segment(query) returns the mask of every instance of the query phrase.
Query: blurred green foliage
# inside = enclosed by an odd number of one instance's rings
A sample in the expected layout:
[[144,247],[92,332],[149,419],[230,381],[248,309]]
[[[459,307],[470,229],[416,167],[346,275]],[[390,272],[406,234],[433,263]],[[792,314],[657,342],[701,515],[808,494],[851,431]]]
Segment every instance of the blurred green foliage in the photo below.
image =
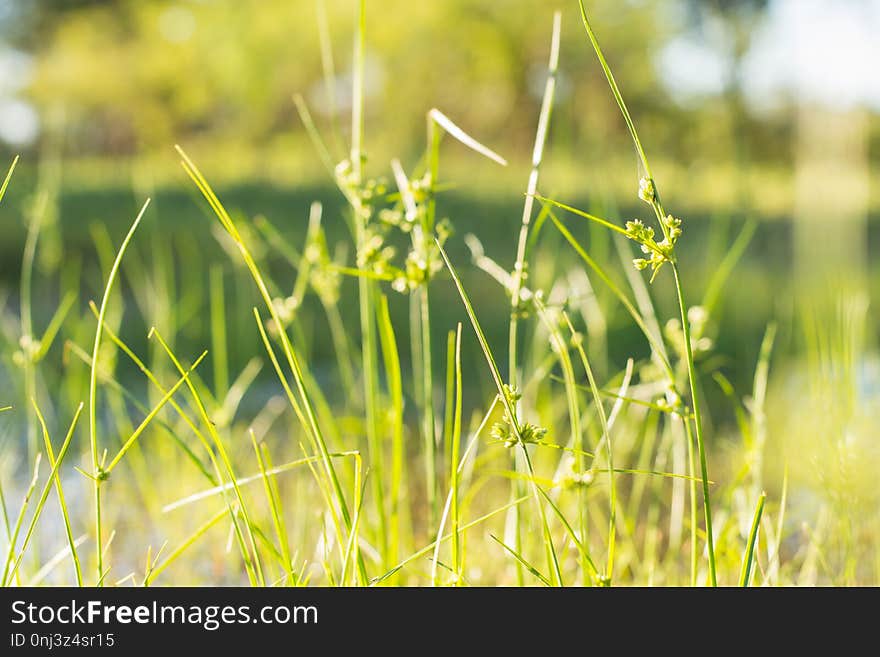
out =
[[[28,46],[36,55],[35,76],[27,92],[45,117],[63,112],[69,150],[77,154],[129,154],[166,149],[174,142],[200,138],[252,148],[266,146],[302,131],[290,97],[303,92],[325,129],[335,122],[343,142],[348,123],[351,41],[356,4],[348,0],[214,0],[210,2],[140,2],[124,0],[111,2],[36,2]],[[367,118],[368,149],[383,154],[409,155],[423,143],[425,112],[435,105],[490,143],[502,144],[511,157],[528,157],[537,115],[550,28],[550,12],[545,0],[410,2],[406,0],[368,1]],[[743,15],[760,16],[760,2],[665,2],[598,0],[589,3],[610,60],[644,131],[652,135],[651,146],[672,158],[728,160],[735,142],[747,137],[756,157],[775,159],[785,155],[789,132],[784,117],[751,119],[734,96],[705,98],[696,106],[681,106],[659,80],[655,64],[658,51],[673,35],[700,28],[700,20],[721,20],[742,32]],[[561,2],[564,11],[560,98],[553,124],[556,148],[567,152],[621,152],[625,147],[625,131],[584,38],[575,2]],[[333,59],[333,99],[328,96],[322,69],[321,6],[324,10]]]

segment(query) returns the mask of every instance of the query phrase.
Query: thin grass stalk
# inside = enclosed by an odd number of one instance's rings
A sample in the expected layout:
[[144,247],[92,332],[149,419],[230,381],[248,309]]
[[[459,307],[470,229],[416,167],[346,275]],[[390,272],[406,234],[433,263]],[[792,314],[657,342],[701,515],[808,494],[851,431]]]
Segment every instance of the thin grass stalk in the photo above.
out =
[[[20,292],[21,302],[21,316],[22,364],[25,392],[25,399],[36,399],[36,384],[35,361],[33,352],[35,337],[33,333],[32,304],[33,271],[37,244],[44,214],[48,200],[46,191],[42,190],[36,197],[25,242],[21,272]],[[27,430],[26,441],[28,458],[33,457],[37,452],[36,418],[33,408],[27,407]]]
[[359,527],[363,509],[363,505],[366,482],[363,473],[363,462],[359,453],[355,453],[355,474],[353,488],[353,498],[354,512],[353,525],[346,542],[341,572],[339,579],[340,586],[345,586],[348,567],[353,555],[356,560],[360,554]]
[[[373,494],[376,514],[379,550],[385,566],[388,551],[383,472],[383,452],[378,428],[379,405],[378,364],[375,319],[376,299],[374,282],[360,276],[358,280],[359,298],[359,313],[362,342],[362,358],[367,438],[373,482]],[[350,159],[354,185],[359,188],[363,181],[363,114],[364,102],[363,85],[365,58],[366,8],[365,0],[361,0],[359,6],[353,58],[351,146]],[[359,252],[363,249],[366,241],[366,216],[359,196],[349,197],[354,214],[355,236],[356,245]]]
[[283,569],[286,574],[293,578],[292,562],[282,515],[268,472],[263,450],[268,452],[268,448],[264,443],[261,447],[258,443],[252,427],[249,433],[263,483],[264,490],[269,505],[274,528],[281,552]]
[[758,532],[766,498],[766,493],[762,492],[759,498],[753,519],[748,540],[746,551],[744,555],[739,583],[740,588],[749,586],[754,554],[758,536]]
[[[451,532],[442,536],[428,545],[419,550],[400,562],[394,567],[382,575],[371,580],[370,585],[376,585],[381,583],[398,572],[407,565],[413,561],[426,555],[436,548],[438,544],[441,544],[451,539],[452,535]],[[460,527],[460,531],[464,532],[499,514],[504,512],[516,505],[520,504],[531,497],[527,495],[507,503],[501,507],[481,516],[476,519],[465,524]]]
[[[308,426],[308,422],[305,417],[299,401],[288,384],[286,377],[274,352],[263,324],[263,321],[258,311],[255,307],[253,311],[257,326],[266,351],[275,370],[284,391],[292,408],[303,426]],[[333,518],[336,531],[340,537],[342,533],[339,518],[341,511],[337,512],[335,505],[331,503],[328,507]],[[308,454],[308,450],[304,450],[304,453]]]
[[444,456],[451,467],[456,462],[451,459],[452,439],[452,429],[454,409],[455,383],[455,348],[456,330],[451,330],[447,333],[446,356],[446,382],[444,398],[444,415],[441,435],[445,447]]
[[548,74],[541,107],[532,157],[532,166],[528,182],[512,278],[511,295],[511,315],[509,329],[509,378],[511,386],[517,386],[518,370],[517,372],[518,358],[517,339],[519,314],[518,309],[523,281],[525,277],[525,264],[526,249],[534,202],[554,98],[558,68],[561,26],[561,12],[554,13]]
[[[166,504],[161,509],[162,513],[167,513],[181,507],[233,489],[234,483],[228,482],[221,485],[212,487]],[[270,459],[266,457],[267,467],[266,472],[272,482],[276,475],[288,472],[300,466],[320,462],[321,456],[310,456],[291,461],[278,466],[273,466]],[[262,479],[262,473],[241,477],[236,480],[235,485],[242,486],[255,482]],[[357,455],[356,451],[332,453],[332,458],[338,458]],[[267,452],[264,451],[264,457]]]
[[782,539],[785,523],[785,512],[787,507],[788,489],[789,481],[788,464],[786,463],[784,467],[779,513],[776,526],[775,539],[773,551],[770,558],[770,564],[767,579],[774,583],[778,583],[774,578],[778,577],[778,573],[780,566],[780,554]]
[[[717,586],[717,579],[710,497],[708,479],[708,470],[698,386],[692,350],[690,325],[688,319],[677,261],[673,256],[670,263],[674,275],[676,295],[681,317],[689,384],[693,409],[695,434],[698,448],[703,486],[704,510],[709,561],[709,573],[712,586]],[[669,240],[669,231],[665,221],[666,214],[644,149],[621,93],[588,20],[583,0],[579,0],[582,19],[586,31],[599,60],[607,80],[629,130],[635,147],[646,176],[653,186],[653,200],[652,205],[665,238]]]
[[4,178],[2,185],[0,185],[0,203],[4,197],[10,181],[17,164],[21,156],[16,155],[13,159],[11,164]]
[[[329,455],[330,453],[318,422],[310,396],[307,391],[304,375],[295,351],[281,319],[266,286],[265,281],[250,252],[227,212],[204,177],[184,151],[178,145],[177,149],[182,158],[182,165],[214,211],[224,228],[236,244],[274,322],[279,328],[279,338],[284,355],[294,380],[303,410],[298,415],[303,422],[314,448],[321,455],[323,469],[331,484],[335,498],[346,526],[346,530],[350,531],[351,517],[340,482]],[[359,562],[360,576],[365,577],[363,562]],[[261,326],[262,322],[257,314],[257,320]],[[287,398],[294,399],[290,393]]]
[[389,556],[392,562],[396,562],[399,556],[400,542],[402,538],[401,516],[404,505],[405,450],[403,418],[404,408],[402,377],[397,342],[390,314],[387,297],[382,295],[379,308],[379,334],[383,357],[391,406],[391,435],[392,447],[390,497]]
[[[36,402],[32,402],[43,432],[44,444],[50,467],[55,471],[54,482],[58,498],[71,557],[73,562],[77,587],[83,587],[83,581],[81,564],[77,550],[76,541],[73,534],[70,522],[69,513],[64,494],[60,476],[56,468],[56,459],[49,435],[45,420]],[[79,415],[83,408],[84,404],[80,402],[68,433],[72,433]],[[65,442],[69,441],[66,437]]]
[[133,446],[142,433],[170,399],[183,384],[188,381],[190,376],[207,354],[205,350],[188,370],[184,372],[180,379],[168,390],[132,433],[109,464],[104,467],[104,471],[108,476],[126,454]]
[[698,520],[698,508],[695,472],[696,468],[694,450],[694,441],[689,419],[683,419],[686,437],[687,451],[688,473],[691,478],[689,485],[690,519],[690,585],[696,588],[698,573],[699,545],[697,538]]
[[4,561],[4,568],[2,578],[0,578],[0,587],[5,587],[7,584],[7,577],[12,560],[14,556],[16,545],[30,501],[37,484],[39,472],[39,467],[42,456],[39,452],[35,459],[33,474],[28,487],[25,493],[20,511],[10,536],[10,539],[6,557]]
[[[575,468],[578,473],[583,472],[586,468],[582,451],[584,444],[584,439],[580,421],[581,415],[573,364],[568,351],[568,345],[552,319],[548,315],[548,311],[537,295],[532,300],[542,321],[550,336],[551,345],[559,361],[562,371],[568,411],[571,436],[570,445],[575,451]],[[589,527],[588,510],[586,500],[586,492],[583,487],[578,487],[577,495],[578,523],[581,543],[586,543]],[[585,586],[589,581],[588,570],[585,562],[581,562],[581,573]]]
[[[527,193],[524,203],[522,219],[512,280],[511,297],[511,311],[508,341],[508,376],[510,385],[515,388],[518,383],[518,331],[520,296],[526,267],[526,250],[533,209],[534,194],[536,193],[540,170],[555,95],[560,45],[561,21],[561,13],[557,10],[554,14],[548,72],[539,117],[532,157],[532,166],[527,186]],[[517,549],[521,550],[522,543],[520,509],[517,505],[513,511],[514,533]],[[523,483],[515,480],[512,484],[511,497],[520,497],[523,493]],[[522,579],[521,566],[518,562],[517,567],[519,584]],[[514,458],[514,468],[518,467],[517,459]]]
[[227,349],[226,315],[225,308],[226,299],[224,291],[223,270],[219,265],[213,265],[210,270],[210,313],[213,360],[215,396],[219,399],[223,399],[229,389],[229,373]]
[[[429,508],[429,526],[435,526],[439,512],[437,468],[437,445],[434,413],[433,372],[430,308],[428,281],[416,291],[419,307],[419,320],[418,324],[421,362],[420,367],[421,378],[419,410],[422,418],[422,430],[425,460],[426,485]],[[436,213],[436,198],[435,189],[439,173],[439,161],[440,131],[429,112],[428,122],[429,168],[430,189],[427,210],[424,214],[421,227],[421,239],[427,241],[433,238]],[[430,249],[425,248],[425,271],[431,272]]]
[[268,483],[268,492],[271,496],[274,506],[277,511],[277,527],[276,531],[280,530],[279,540],[281,544],[282,552],[285,562],[290,564],[287,569],[290,578],[295,584],[297,576],[293,569],[294,556],[291,554],[286,523],[284,517],[284,509],[277,477],[278,470],[274,465],[268,445],[264,443],[261,445],[263,459],[265,463],[265,478]]
[[[321,463],[324,467],[324,472],[332,489],[332,493],[328,490],[312,465],[310,460],[306,459],[322,492],[333,520],[337,536],[341,538],[344,534],[340,523],[340,513],[345,527],[345,532],[351,533],[351,520],[339,480],[332,465],[327,462],[334,456],[326,449],[326,444],[323,440],[317,441],[314,436],[310,435],[315,449],[319,451]],[[258,311],[254,307],[254,314],[264,346],[290,403],[304,427],[309,427],[311,422],[306,420],[299,403],[288,383],[272,347]],[[359,575],[364,582],[366,578],[365,565],[359,555],[358,564]],[[332,500],[331,495],[336,497],[336,505]],[[304,454],[309,452],[303,448]],[[340,509],[338,513],[336,509],[338,505]]]
[[533,565],[518,551],[508,545],[491,533],[490,537],[512,556],[517,562],[542,583],[545,587],[552,587],[553,583]]
[[221,520],[224,516],[228,515],[228,509],[224,509],[218,512],[207,521],[200,526],[177,548],[166,557],[164,561],[153,567],[144,581],[144,586],[149,586],[155,578],[182,555],[182,553],[198,540],[204,534]]
[[[459,461],[461,438],[462,400],[463,393],[461,357],[461,336],[462,326],[459,322],[456,329],[455,348],[455,410],[453,415],[451,456],[450,463],[454,465]],[[460,512],[458,496],[459,497],[460,475],[457,465],[452,471],[451,489],[453,493],[452,502],[452,564],[455,571],[455,580],[457,586],[461,583],[463,564],[462,539],[460,533]]]
[[[65,438],[56,458],[49,458],[53,461],[49,477],[45,483],[20,548],[19,553],[9,577],[15,576],[28,547],[29,542],[33,535],[38,521],[44,508],[51,490],[56,481],[60,467],[67,453],[79,418],[84,404],[80,404],[77,409],[72,420]],[[6,572],[10,564],[8,560],[4,568],[3,585],[8,581]],[[69,544],[75,548],[73,541]]]
[[[607,418],[594,374],[585,350],[567,313],[563,312],[562,315],[570,332],[583,367],[586,373],[601,426],[608,464],[610,514],[609,515],[608,548],[605,576],[604,581],[609,585],[613,580],[614,561],[616,542],[617,507],[618,506],[616,484],[614,476],[615,471],[613,455],[613,444],[611,439],[610,424],[614,421]],[[615,404],[619,404],[623,400],[619,399]],[[631,363],[627,373],[631,372]],[[624,384],[628,384],[628,379],[625,379]]]
[[[461,359],[461,325],[459,322],[456,329],[452,334],[452,387],[450,391],[448,404],[451,408],[451,414],[449,431],[450,449],[449,461],[451,465],[450,471],[448,504],[444,509],[437,537],[441,536],[445,525],[447,510],[451,516],[452,543],[451,548],[451,569],[454,577],[453,584],[458,587],[461,583],[461,538],[459,530],[460,520],[459,492],[461,468],[464,462],[460,455],[461,445],[461,414],[462,392]],[[432,565],[432,583],[435,587],[438,583],[437,571],[439,547],[438,542]]]
[[101,507],[102,465],[99,461],[99,453],[96,412],[97,402],[97,364],[106,311],[113,285],[124,253],[145,213],[150,201],[149,197],[137,215],[119,249],[110,270],[100,306],[92,354],[92,363],[90,368],[88,413],[90,446],[92,454],[95,525],[97,586],[100,586],[104,575],[103,556],[103,541]]
[[701,475],[706,533],[706,538],[708,549],[710,582],[713,587],[717,585],[716,562],[714,546],[707,460],[703,434],[700,398],[692,350],[690,326],[687,315],[677,263],[673,261],[672,266],[675,282],[677,299],[681,316],[683,336],[693,412],[693,418],[699,458]]
[[[213,453],[207,440],[188,414],[173,397],[169,397],[168,402],[198,438],[214,464],[215,474],[211,474],[201,460],[184,441],[179,438],[174,430],[160,419],[156,418],[166,429],[175,441],[183,450],[204,476],[213,484],[218,483],[216,478],[220,478],[219,469],[213,457]],[[161,394],[165,396],[168,392],[148,367],[108,325],[104,322],[104,333],[121,351],[125,353]],[[138,410],[146,415],[149,411],[132,393],[111,377],[109,373],[103,373],[102,382],[119,392],[127,401],[135,406]],[[91,358],[78,345],[68,342],[65,346],[80,358],[87,366],[91,366]],[[90,308],[97,319],[99,311],[94,303],[90,302]]]
[[[461,483],[465,466],[480,437],[493,413],[499,401],[497,394],[490,403],[488,408],[470,439],[456,466],[457,470],[456,476]],[[437,539],[434,544],[434,552],[432,560],[435,569],[439,561],[440,540],[445,530],[448,519],[452,509],[453,497],[453,491],[450,486],[440,518],[437,533]],[[432,569],[432,582],[436,581],[436,572]]]
[[236,481],[236,476],[227,452],[214,424],[208,414],[201,396],[189,377],[183,377],[186,371],[167,343],[156,329],[152,328],[148,337],[155,337],[166,353],[183,379],[192,397],[201,420],[211,437],[221,461],[232,483],[238,505],[238,512],[241,513],[252,552],[250,553],[235,514],[231,516],[234,531],[239,544],[252,585],[266,585],[264,579],[252,527],[244,500]]
[[[383,464],[384,456],[379,427],[379,406],[378,359],[375,320],[376,296],[376,286],[373,281],[360,277],[358,281],[359,295],[359,311],[362,340],[362,372],[365,404],[367,441],[372,473],[372,489],[376,515],[379,546],[383,561],[387,556],[387,533],[383,478]],[[362,219],[358,218],[358,243],[363,244],[365,240],[365,229]]]
[[542,534],[546,555],[551,572],[554,584],[562,586],[562,576],[546,515],[541,499],[543,492],[534,480],[534,472],[527,446],[523,440],[520,426],[515,409],[509,396],[506,392],[498,367],[466,292],[445,251],[439,242],[435,237],[435,243],[448,269],[462,301],[487,362],[497,390],[508,416],[514,434],[526,464],[530,478],[532,496],[538,508],[542,526]]

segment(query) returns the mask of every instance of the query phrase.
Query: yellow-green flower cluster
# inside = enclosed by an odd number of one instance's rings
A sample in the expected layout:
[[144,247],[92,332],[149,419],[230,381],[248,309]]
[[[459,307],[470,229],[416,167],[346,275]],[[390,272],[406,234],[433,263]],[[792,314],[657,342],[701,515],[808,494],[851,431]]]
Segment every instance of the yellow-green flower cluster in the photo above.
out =
[[[491,437],[502,442],[509,448],[521,443],[526,444],[532,444],[540,442],[547,433],[547,429],[529,422],[518,424],[516,418],[511,418],[509,413],[505,409],[503,421],[494,423],[490,431]],[[505,384],[504,393],[507,402],[504,408],[514,408],[521,397],[521,393],[517,389]]]
[[660,219],[664,237],[660,242],[655,241],[653,228],[647,227],[638,219],[626,222],[626,237],[640,244],[642,252],[648,257],[634,259],[633,264],[640,271],[650,267],[652,272],[651,282],[663,264],[669,262],[674,262],[674,248],[677,241],[682,234],[682,223],[680,219],[668,214],[664,216],[658,199],[655,185],[650,178],[645,177],[640,180],[639,189],[639,198],[652,206]]

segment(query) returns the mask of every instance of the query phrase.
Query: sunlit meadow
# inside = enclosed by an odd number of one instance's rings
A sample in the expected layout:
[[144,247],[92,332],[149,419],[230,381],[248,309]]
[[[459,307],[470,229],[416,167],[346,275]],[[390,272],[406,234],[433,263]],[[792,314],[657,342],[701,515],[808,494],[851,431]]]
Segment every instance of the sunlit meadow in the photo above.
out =
[[[880,368],[871,313],[879,278],[869,256],[877,242],[866,217],[877,210],[869,181],[872,119],[802,117],[802,147],[794,172],[767,163],[745,166],[735,138],[686,163],[662,151],[651,134],[673,119],[661,96],[644,125],[645,97],[628,106],[628,76],[640,73],[621,49],[602,50],[617,28],[608,4],[568,3],[557,13],[539,4],[526,29],[541,45],[541,64],[530,72],[528,141],[492,127],[492,94],[475,96],[462,112],[457,79],[428,81],[434,99],[419,108],[416,129],[375,96],[375,51],[394,40],[375,2],[313,2],[290,32],[308,34],[320,81],[284,94],[282,121],[297,125],[299,138],[248,152],[245,143],[213,143],[199,127],[155,120],[164,151],[151,151],[119,192],[112,152],[69,154],[78,136],[49,138],[11,161],[0,195],[4,260],[0,297],[0,550],[3,585],[499,586],[691,586],[868,585],[880,582],[880,442]],[[573,116],[594,111],[619,128],[563,148]],[[180,7],[157,22],[169,42],[185,40],[195,25]],[[579,95],[565,59],[582,61],[593,92]],[[203,87],[194,84],[192,97],[173,95],[173,102],[201,108]],[[278,173],[281,147],[296,149],[289,171]],[[443,25],[430,38],[456,42],[456,26]],[[155,175],[157,157],[180,166]],[[406,96],[410,78],[395,79],[394,92]],[[85,28],[74,15],[67,36]],[[385,136],[372,151],[372,129]],[[767,218],[792,211],[790,222]]]

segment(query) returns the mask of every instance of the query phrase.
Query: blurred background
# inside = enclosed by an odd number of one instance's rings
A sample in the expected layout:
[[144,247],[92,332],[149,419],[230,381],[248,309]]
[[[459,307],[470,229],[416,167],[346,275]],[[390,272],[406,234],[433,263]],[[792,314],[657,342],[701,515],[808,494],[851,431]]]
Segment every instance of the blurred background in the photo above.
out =
[[[799,473],[809,495],[822,495],[830,478],[849,492],[829,503],[876,510],[877,495],[870,483],[880,466],[876,301],[880,296],[880,195],[877,174],[880,157],[880,0],[589,0],[592,22],[640,132],[667,208],[685,221],[686,296],[697,304],[708,280],[748,221],[756,229],[724,290],[710,330],[716,342],[711,369],[722,371],[748,406],[761,342],[769,323],[777,327],[766,420],[778,450],[804,454]],[[353,0],[196,0],[180,1],[0,0],[0,162],[23,157],[0,211],[0,301],[8,344],[20,341],[17,314],[27,228],[38,213],[47,227],[34,258],[35,324],[45,326],[72,280],[92,297],[79,296],[74,313],[87,318],[86,300],[100,294],[102,245],[118,244],[146,195],[155,201],[132,252],[130,270],[169,258],[178,263],[175,276],[149,278],[150,286],[137,294],[121,331],[139,346],[156,315],[177,306],[175,336],[193,350],[207,345],[206,285],[209,260],[232,270],[172,147],[177,142],[194,158],[228,207],[244,217],[266,216],[294,246],[304,239],[310,202],[322,200],[329,243],[351,241],[340,213],[345,204],[323,168],[295,110],[293,94],[302,94],[337,160],[345,157],[350,135],[352,44],[356,10]],[[441,178],[450,184],[439,205],[458,231],[450,245],[490,337],[501,351],[507,342],[508,302],[498,285],[470,266],[462,235],[474,232],[490,257],[511,268],[546,69],[553,8],[564,13],[559,85],[540,188],[544,194],[619,221],[646,214],[636,195],[639,173],[630,138],[585,35],[575,0],[445,0],[438,2],[367,0],[365,143],[368,175],[390,177],[389,161],[396,156],[411,170],[424,154],[426,112],[434,106],[511,162],[500,168],[447,140],[442,151]],[[608,375],[619,370],[628,356],[644,357],[646,346],[623,312],[608,314]],[[249,312],[229,313],[230,368],[237,372],[257,352]],[[707,380],[716,444],[737,419],[722,389]],[[317,321],[307,339],[313,363],[329,361],[332,345]],[[601,261],[614,261],[613,244],[585,226],[577,231]],[[662,275],[652,289],[662,318],[675,315],[669,282]],[[574,258],[555,234],[535,261]],[[461,317],[454,292],[442,286],[450,313],[437,321],[444,331]],[[230,308],[254,302],[247,280],[230,287]],[[86,347],[93,325],[63,335]],[[342,305],[343,317],[356,334],[356,307]],[[353,300],[356,284],[348,280],[342,299]],[[405,302],[392,307],[396,317],[406,317]],[[0,391],[15,379],[0,373]],[[868,464],[859,481],[853,463]]]
[[[16,152],[24,155],[13,195],[29,194],[40,162],[63,161],[57,173],[63,219],[73,225],[95,218],[122,219],[144,191],[179,193],[182,178],[172,144],[183,144],[245,213],[304,212],[294,199],[323,195],[329,184],[295,111],[292,94],[303,93],[321,128],[342,154],[348,137],[354,8],[349,0],[131,2],[75,0],[1,0],[0,15],[0,140],[6,161]],[[867,266],[867,248],[877,240],[869,217],[877,215],[878,195],[869,183],[880,140],[880,87],[876,74],[880,4],[877,0],[631,0],[623,2],[596,0],[589,5],[611,64],[629,102],[670,205],[688,219],[756,217],[773,236],[758,245],[777,248],[759,264],[784,271],[804,259],[818,232],[841,260]],[[436,106],[513,163],[497,171],[454,148],[444,155],[444,171],[458,185],[451,197],[475,196],[498,205],[481,211],[482,237],[509,246],[506,210],[519,204],[543,86],[551,7],[537,0],[452,0],[415,6],[403,0],[369,2],[366,80],[368,165],[374,175],[385,174],[391,156],[413,164],[423,152],[426,110]],[[544,178],[543,191],[586,202],[603,195],[629,209],[637,169],[626,131],[581,27],[576,2],[565,2],[560,84]],[[3,217],[2,276],[15,277],[25,222],[6,211]],[[796,219],[821,222],[798,238],[792,228]]]
[[[350,83],[355,6],[350,0],[206,0],[146,2],[70,0],[0,1],[0,153],[6,162],[17,152],[23,157],[1,217],[0,280],[9,286],[18,281],[28,218],[40,187],[53,192],[43,211],[59,228],[60,240],[44,236],[36,263],[46,269],[75,254],[86,257],[94,248],[93,222],[104,222],[117,237],[145,196],[155,196],[158,229],[198,242],[207,225],[171,147],[178,142],[197,160],[229,206],[250,217],[262,213],[293,240],[302,240],[310,201],[323,200],[330,216],[342,205],[294,109],[293,94],[302,93],[337,160],[345,157],[350,131]],[[636,120],[669,208],[692,226],[687,253],[695,267],[710,273],[747,219],[757,220],[758,230],[725,293],[719,344],[733,360],[733,378],[748,383],[750,370],[736,371],[735,363],[753,363],[767,321],[794,317],[796,299],[836,298],[843,286],[875,299],[880,287],[875,254],[880,238],[880,194],[871,181],[880,157],[880,84],[875,69],[880,57],[880,0],[595,0],[588,4],[608,58]],[[445,147],[441,175],[451,186],[440,207],[461,233],[474,232],[483,242],[488,254],[510,267],[544,79],[553,6],[539,0],[455,0],[415,4],[402,0],[368,2],[366,70],[366,146],[368,175],[387,177],[392,156],[413,168],[425,150],[425,112],[435,106],[512,163],[505,169],[493,166],[460,148]],[[638,170],[628,134],[583,31],[576,2],[564,2],[560,81],[541,185],[543,193],[623,219],[642,212],[635,194]],[[479,278],[488,306],[499,308],[498,338],[505,332],[504,297]],[[343,221],[326,221],[332,241],[348,239]]]

